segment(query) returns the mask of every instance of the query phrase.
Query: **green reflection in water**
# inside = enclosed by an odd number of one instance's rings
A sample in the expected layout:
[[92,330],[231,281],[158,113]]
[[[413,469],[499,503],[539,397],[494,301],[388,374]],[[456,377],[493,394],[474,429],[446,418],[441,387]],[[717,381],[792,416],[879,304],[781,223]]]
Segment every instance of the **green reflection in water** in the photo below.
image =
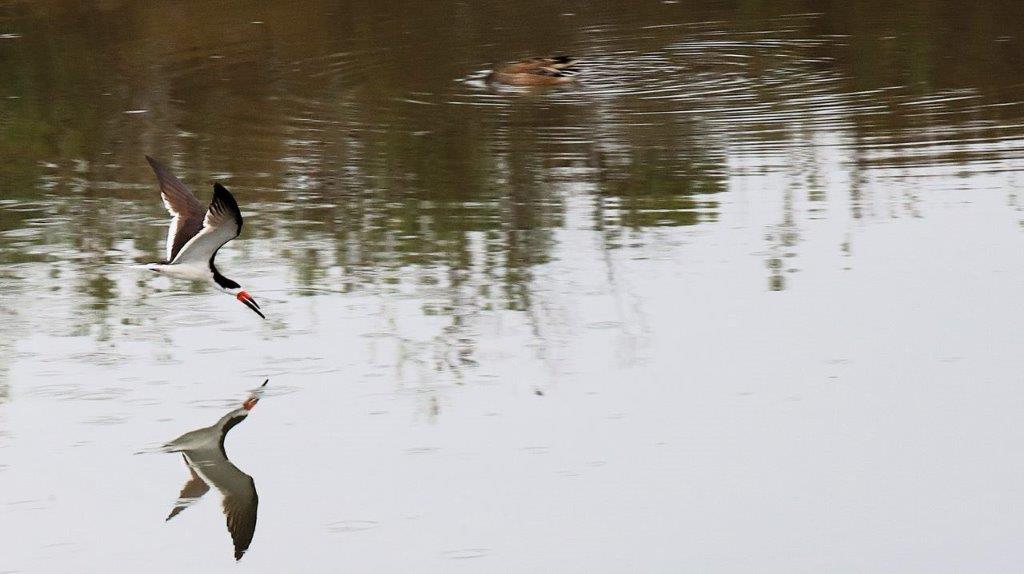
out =
[[[109,277],[121,265],[155,258],[162,248],[165,218],[142,154],[161,156],[205,199],[211,179],[226,181],[252,214],[244,239],[272,240],[273,252],[253,259],[286,263],[295,295],[319,289],[388,292],[405,283],[448,294],[423,306],[424,314],[450,316],[453,333],[466,323],[465,315],[495,309],[530,310],[535,268],[549,261],[573,198],[587,197],[589,229],[601,233],[604,249],[643,245],[649,231],[714,223],[730,172],[730,158],[745,157],[759,170],[788,169],[807,179],[805,193],[816,203],[837,192],[850,194],[855,218],[863,217],[859,175],[849,189],[828,188],[812,156],[793,170],[793,151],[811,152],[820,133],[840,133],[854,158],[850,171],[956,164],[969,173],[1017,152],[985,144],[1019,137],[1022,113],[1019,23],[1024,20],[1020,2],[943,2],[924,0],[895,6],[887,2],[764,2],[564,4],[557,19],[536,2],[489,3],[443,7],[413,2],[371,7],[349,2],[305,2],[301,6],[103,3],[5,3],[0,9],[0,124],[0,263],[4,282],[40,282],[31,265],[51,265],[58,288],[72,290],[82,313],[74,332],[121,318],[111,304],[127,287]],[[532,92],[495,92],[465,80],[494,62],[549,50],[579,54],[588,65],[583,84],[572,88]],[[782,289],[802,231],[790,197],[778,227],[766,231],[768,289]],[[919,154],[917,143],[960,140],[982,142],[975,150],[937,146]],[[234,248],[247,255],[253,244],[242,240]]]

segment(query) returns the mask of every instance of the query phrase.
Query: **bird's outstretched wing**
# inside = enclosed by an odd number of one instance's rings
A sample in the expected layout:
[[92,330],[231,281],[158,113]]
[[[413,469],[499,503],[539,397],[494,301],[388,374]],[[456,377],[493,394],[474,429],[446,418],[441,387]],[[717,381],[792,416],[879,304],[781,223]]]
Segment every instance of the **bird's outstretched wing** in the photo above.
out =
[[242,217],[236,201],[228,190],[218,183],[214,187],[214,197],[209,207],[206,211],[201,230],[185,244],[177,254],[171,263],[205,263],[212,260],[219,248],[239,235],[242,227]]
[[172,217],[168,231],[166,249],[166,261],[171,262],[187,242],[191,239],[202,229],[206,210],[191,191],[163,165],[148,155],[146,157],[158,180],[164,205]]
[[183,455],[186,465],[189,469],[190,473],[190,479],[183,487],[173,509],[164,521],[169,521],[182,511],[190,506],[205,494],[210,488],[208,484],[200,477],[184,455]]

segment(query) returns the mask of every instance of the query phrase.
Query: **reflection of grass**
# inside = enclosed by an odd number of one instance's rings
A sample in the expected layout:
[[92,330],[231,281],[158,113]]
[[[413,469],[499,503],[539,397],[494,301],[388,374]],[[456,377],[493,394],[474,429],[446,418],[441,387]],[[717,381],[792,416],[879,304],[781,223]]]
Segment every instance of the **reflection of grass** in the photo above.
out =
[[608,173],[602,192],[605,199],[604,227],[609,225],[609,218],[617,219],[619,226],[635,229],[660,226],[686,226],[716,219],[715,202],[709,195],[724,191],[723,178],[712,174],[721,172],[720,168],[709,172],[704,164],[675,158],[665,158],[666,152],[655,150],[637,153],[621,171]]
[[[573,20],[581,31],[619,13],[623,30],[643,30],[643,34],[557,34],[566,44],[615,64],[613,54],[653,52],[689,71],[703,64],[665,50],[707,28],[650,27],[683,18],[720,24],[715,37],[734,44],[703,57],[737,53],[746,60],[712,61],[703,76],[733,90],[702,112],[683,76],[677,93],[638,97],[627,92],[585,100],[536,94],[498,98],[489,93],[473,100],[452,79],[531,44],[497,22],[518,21],[516,29],[555,31],[537,2],[527,1],[460,8],[458,18],[432,4],[370,7],[354,2],[327,10],[317,1],[296,10],[267,5],[259,18],[273,25],[225,28],[224,21],[238,18],[231,8],[150,4],[82,5],[70,2],[21,5],[9,20],[24,36],[0,43],[0,99],[0,122],[0,199],[39,202],[39,211],[0,210],[0,231],[17,230],[60,215],[67,222],[30,237],[0,236],[0,264],[48,261],[49,246],[99,255],[126,238],[145,260],[159,260],[164,230],[153,223],[164,217],[141,154],[154,153],[186,170],[180,174],[205,200],[212,173],[226,173],[245,210],[261,216],[248,222],[242,238],[273,239],[274,252],[253,257],[287,260],[298,286],[319,286],[333,267],[341,269],[341,290],[373,289],[408,276],[390,273],[407,268],[480,271],[457,288],[470,290],[479,309],[530,309],[534,268],[549,261],[566,214],[564,184],[578,184],[596,201],[591,226],[608,235],[657,227],[690,226],[717,219],[717,193],[725,189],[725,142],[733,128],[758,143],[805,144],[810,135],[777,116],[804,89],[799,77],[838,78],[860,90],[903,84],[919,91],[954,87],[1021,84],[1020,43],[998,44],[997,36],[1016,36],[1018,4],[1005,1],[954,4],[921,0],[909,4],[864,0],[813,7],[826,13],[796,20],[779,17],[799,11],[793,5],[747,0],[688,7],[684,17],[659,4],[581,11]],[[913,119],[885,93],[876,97],[888,112],[850,115],[855,136],[896,133]],[[72,263],[91,311],[105,313],[117,290],[94,273],[95,262],[87,257]],[[743,125],[727,125],[731,108],[756,103],[767,113]],[[773,35],[789,40],[812,36],[811,45],[743,44],[751,39],[772,40]],[[466,302],[452,298],[429,306],[428,313],[453,314]],[[146,115],[126,116],[124,110],[149,109]],[[685,121],[670,115],[688,107]]]

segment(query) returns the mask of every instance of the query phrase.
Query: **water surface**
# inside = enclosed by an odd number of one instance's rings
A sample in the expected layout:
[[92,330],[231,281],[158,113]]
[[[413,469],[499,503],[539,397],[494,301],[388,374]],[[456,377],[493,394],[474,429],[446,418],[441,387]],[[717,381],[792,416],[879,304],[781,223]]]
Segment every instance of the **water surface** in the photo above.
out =
[[[251,3],[0,2],[0,518],[0,571],[221,571],[236,560],[218,500],[208,495],[165,524],[189,472],[176,454],[132,455],[213,422],[269,376],[263,402],[226,439],[231,462],[253,478],[260,497],[256,535],[237,568],[255,572],[320,571],[1002,571],[1022,562],[1021,384],[1024,127],[1024,6],[1016,2],[919,1],[901,4],[862,2],[387,3],[372,7],[349,2]],[[168,220],[144,154],[162,159],[206,201],[216,180],[233,190],[246,218],[242,237],[220,251],[218,266],[262,302],[265,323],[223,294],[145,274],[130,266],[160,259]],[[577,55],[586,69],[579,85],[549,90],[494,90],[480,81],[492,64],[547,51]]]

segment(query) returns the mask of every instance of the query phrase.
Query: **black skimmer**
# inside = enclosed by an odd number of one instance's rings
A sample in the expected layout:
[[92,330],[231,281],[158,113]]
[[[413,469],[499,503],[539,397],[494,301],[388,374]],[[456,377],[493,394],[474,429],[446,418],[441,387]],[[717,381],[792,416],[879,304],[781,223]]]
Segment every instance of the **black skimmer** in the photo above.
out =
[[248,548],[254,536],[257,517],[258,497],[252,477],[241,471],[228,459],[224,446],[226,434],[235,426],[244,420],[258,401],[263,387],[267,384],[265,380],[262,386],[251,394],[242,406],[227,413],[211,426],[188,432],[162,446],[159,452],[181,452],[191,476],[182,489],[177,501],[166,520],[170,520],[204,495],[213,486],[223,495],[222,507],[233,543],[235,560],[240,560]]
[[222,246],[239,235],[243,224],[243,219],[236,201],[228,190],[219,183],[214,183],[214,196],[208,208],[204,208],[192,191],[162,165],[151,157],[146,156],[159,182],[164,205],[172,216],[167,237],[165,262],[148,264],[145,268],[168,276],[211,283],[221,291],[232,295],[260,316],[265,319],[257,302],[236,282],[220,274],[214,263],[217,252]]

